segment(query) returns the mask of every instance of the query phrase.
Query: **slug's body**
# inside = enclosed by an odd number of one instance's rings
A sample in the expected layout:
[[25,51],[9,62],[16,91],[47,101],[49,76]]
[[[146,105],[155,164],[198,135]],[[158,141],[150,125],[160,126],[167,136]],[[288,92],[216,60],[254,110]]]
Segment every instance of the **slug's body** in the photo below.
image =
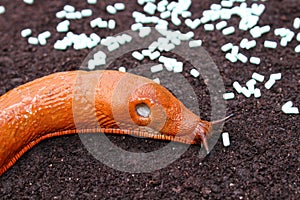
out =
[[47,138],[67,134],[100,132],[118,134],[132,134],[156,139],[169,140],[192,144],[198,144],[203,143],[207,149],[206,138],[212,123],[202,120],[190,111],[166,89],[150,80],[136,75],[107,70],[88,72],[81,71],[63,72],[54,74],[41,78],[18,87],[0,97],[0,176],[16,162],[18,158],[40,141]]

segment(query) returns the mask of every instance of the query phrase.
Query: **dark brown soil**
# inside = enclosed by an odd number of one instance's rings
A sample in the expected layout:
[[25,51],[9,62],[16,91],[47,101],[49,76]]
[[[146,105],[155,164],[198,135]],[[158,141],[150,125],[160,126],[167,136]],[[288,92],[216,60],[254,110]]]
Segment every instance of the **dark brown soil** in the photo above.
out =
[[[300,199],[300,174],[299,115],[286,115],[281,110],[281,106],[290,99],[300,108],[300,56],[293,51],[297,43],[294,39],[286,48],[280,47],[274,50],[263,48],[264,39],[280,40],[271,33],[258,39],[257,48],[244,52],[247,56],[252,55],[260,57],[263,62],[258,66],[240,63],[232,64],[225,59],[220,47],[227,42],[238,44],[242,37],[251,38],[248,32],[237,31],[234,35],[225,37],[219,31],[205,32],[202,26],[195,31],[195,38],[203,39],[203,45],[219,68],[227,90],[232,91],[231,83],[236,80],[244,84],[249,79],[254,71],[266,75],[281,72],[283,77],[271,90],[262,89],[261,99],[247,98],[240,95],[228,102],[228,113],[239,110],[236,116],[225,124],[224,131],[229,131],[231,138],[231,147],[225,148],[222,144],[221,137],[209,156],[202,160],[198,158],[199,146],[192,146],[176,161],[165,168],[151,173],[140,173],[134,174],[117,171],[108,167],[95,159],[88,152],[77,135],[49,139],[40,143],[27,153],[10,169],[0,179],[0,199],[102,199],[106,198],[131,199],[236,199]],[[93,18],[98,15],[104,18],[110,18],[105,11],[104,6],[115,2],[100,1],[96,6],[89,5],[83,0],[70,1],[62,0],[36,0],[32,6],[26,5],[21,0],[15,1],[4,0],[0,2],[6,7],[6,13],[0,16],[0,94],[34,79],[57,72],[78,69],[89,50],[76,51],[71,49],[64,52],[52,49],[56,39],[62,39],[63,35],[56,32],[55,27],[60,20],[54,16],[67,3],[76,6],[76,9],[91,8],[94,12]],[[295,17],[300,17],[299,0],[277,0],[265,2],[266,12],[262,15],[259,25],[269,24],[273,28],[285,27],[293,30],[292,24]],[[147,152],[165,145],[164,142],[131,137],[109,136],[110,140],[126,150]],[[135,1],[126,0],[126,11],[118,13],[115,17],[118,25],[116,29],[112,31],[102,29],[96,32],[102,36],[112,35],[129,29],[133,21],[130,13],[134,10],[143,10]],[[46,30],[51,31],[52,35],[45,47],[28,45],[26,39],[20,37],[20,31],[25,28],[31,28],[34,35]],[[195,17],[201,16],[202,10],[208,9],[211,3],[220,1],[203,0],[195,1],[191,8]],[[91,18],[72,23],[71,30],[77,33],[91,33],[92,29],[88,26]],[[210,116],[204,113],[210,109],[204,98],[199,97],[202,106],[201,115],[205,120]],[[233,17],[228,24],[238,26],[238,17]],[[186,31],[188,27],[181,27],[180,30]]]

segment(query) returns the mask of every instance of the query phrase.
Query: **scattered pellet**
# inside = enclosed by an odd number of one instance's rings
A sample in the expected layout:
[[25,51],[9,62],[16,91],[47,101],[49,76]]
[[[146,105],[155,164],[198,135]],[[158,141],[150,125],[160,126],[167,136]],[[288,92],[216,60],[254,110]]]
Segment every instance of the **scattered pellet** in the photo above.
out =
[[140,61],[144,59],[144,57],[140,52],[136,51],[135,50],[132,54],[132,56],[136,59]]
[[240,94],[242,91],[242,87],[236,80],[233,84],[233,88],[237,91],[236,92]]
[[221,47],[221,50],[224,52],[226,52],[232,49],[233,45],[232,43],[228,43],[224,45]]
[[252,74],[252,78],[260,82],[263,82],[264,80],[264,76],[255,72]]
[[223,95],[223,99],[226,100],[230,100],[234,98],[235,96],[233,92],[227,92],[229,93],[224,93]]
[[38,45],[39,43],[38,38],[34,37],[29,37],[28,39],[28,43],[34,45]]
[[235,28],[233,26],[229,26],[231,27],[228,27],[224,29],[223,29],[222,33],[224,34],[222,35],[229,35],[234,33],[235,32]]
[[34,0],[23,0],[24,3],[31,5],[34,3]]
[[286,114],[299,114],[299,109],[297,107],[293,107],[293,102],[291,101],[290,101],[286,102],[286,103],[282,105],[282,111]]
[[32,30],[28,28],[27,29],[23,29],[21,32],[21,36],[23,37],[27,37],[31,35],[32,34]]
[[275,49],[277,47],[277,43],[275,41],[271,41],[267,40],[264,42],[264,47],[269,48]]
[[126,72],[126,68],[122,66],[120,67],[119,67],[118,71],[122,72]]
[[261,96],[261,92],[259,88],[255,88],[254,93],[254,97],[256,98],[260,98]]
[[265,84],[265,88],[268,89],[269,89],[275,84],[275,80],[273,79],[269,79]]
[[228,132],[224,132],[223,134],[222,132],[222,137],[223,145],[226,147],[230,146],[229,132],[228,134]]
[[249,59],[250,63],[257,65],[259,65],[261,61],[260,58],[256,57],[250,57],[250,61]]
[[200,47],[202,44],[202,40],[192,40],[190,41],[189,42],[189,47],[191,48]]
[[190,73],[193,77],[197,78],[200,74],[198,70],[194,69],[191,69]]
[[5,12],[6,11],[4,6],[0,6],[0,14],[4,14]]

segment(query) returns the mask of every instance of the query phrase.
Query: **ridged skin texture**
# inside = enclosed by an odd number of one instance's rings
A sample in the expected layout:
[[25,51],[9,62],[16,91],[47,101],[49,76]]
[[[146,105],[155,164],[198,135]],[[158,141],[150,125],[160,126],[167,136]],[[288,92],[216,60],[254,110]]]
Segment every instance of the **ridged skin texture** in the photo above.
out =
[[[82,71],[60,72],[41,78],[20,86],[12,90],[0,97],[0,176],[17,161],[17,159],[29,149],[42,140],[51,137],[67,134],[100,132],[118,134],[133,134],[145,137],[164,140],[171,140],[191,144],[198,144],[206,142],[206,136],[210,130],[211,126],[210,122],[204,121],[190,111],[164,87],[146,78],[127,73],[115,71],[105,70],[88,72]],[[146,117],[140,116],[137,111],[137,105],[147,106],[150,110],[150,114]]]

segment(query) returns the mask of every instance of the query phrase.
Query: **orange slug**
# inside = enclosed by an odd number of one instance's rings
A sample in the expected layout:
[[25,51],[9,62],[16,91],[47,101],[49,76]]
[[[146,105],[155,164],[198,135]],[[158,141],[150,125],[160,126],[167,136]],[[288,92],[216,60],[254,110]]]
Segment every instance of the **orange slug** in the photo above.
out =
[[94,133],[129,134],[156,139],[174,141],[190,144],[203,144],[208,151],[207,138],[214,123],[202,120],[188,109],[164,87],[146,78],[123,72],[107,70],[90,71],[79,71],[61,72],[40,78],[11,90],[0,97],[0,176],[18,160],[25,152],[44,139],[67,134],[84,133]]

